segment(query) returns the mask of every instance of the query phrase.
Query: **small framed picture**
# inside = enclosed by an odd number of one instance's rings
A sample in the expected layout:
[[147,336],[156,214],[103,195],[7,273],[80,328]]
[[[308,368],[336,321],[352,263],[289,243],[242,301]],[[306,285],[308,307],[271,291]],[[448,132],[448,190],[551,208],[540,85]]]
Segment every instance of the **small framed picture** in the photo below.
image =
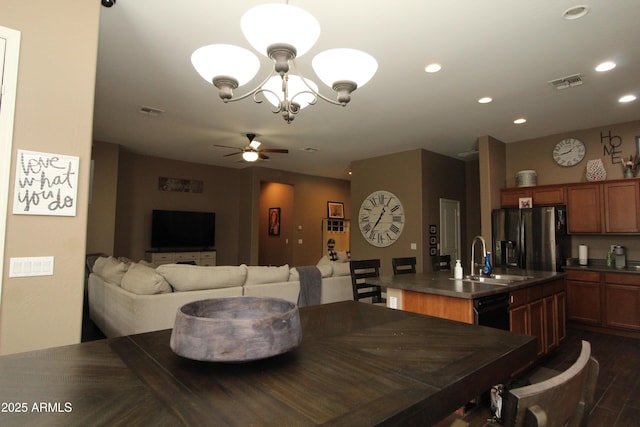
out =
[[280,236],[280,220],[281,208],[269,208],[268,213],[268,236]]
[[429,239],[429,245],[432,246],[436,246],[437,244],[437,240],[436,236],[430,236]]
[[530,197],[527,197],[523,198],[519,198],[519,208],[522,209],[527,209],[532,208],[532,198]]
[[437,226],[435,225],[430,225],[429,228],[429,234],[433,235],[437,234]]
[[341,202],[335,202],[329,201],[328,203],[327,201],[328,218],[333,219],[343,219],[345,218],[344,213],[344,204]]
[[437,248],[434,246],[430,246],[429,251],[429,255],[432,256],[436,256],[437,254]]

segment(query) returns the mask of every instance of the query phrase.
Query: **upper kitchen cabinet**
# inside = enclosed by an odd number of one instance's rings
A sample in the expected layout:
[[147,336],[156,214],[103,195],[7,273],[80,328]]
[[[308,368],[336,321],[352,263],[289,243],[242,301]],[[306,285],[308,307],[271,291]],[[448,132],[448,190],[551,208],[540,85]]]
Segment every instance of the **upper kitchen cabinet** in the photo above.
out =
[[602,233],[601,208],[601,185],[596,183],[591,183],[586,185],[582,184],[569,185],[566,189],[567,193],[567,224],[569,233]]
[[544,186],[507,188],[501,190],[501,207],[505,208],[512,207],[519,207],[519,198],[532,198],[533,206],[544,206],[561,205],[565,204],[565,185],[546,185]]
[[605,228],[605,232],[610,233],[636,233],[640,232],[640,183],[636,180],[625,180],[603,184],[603,190],[605,210],[604,212]]

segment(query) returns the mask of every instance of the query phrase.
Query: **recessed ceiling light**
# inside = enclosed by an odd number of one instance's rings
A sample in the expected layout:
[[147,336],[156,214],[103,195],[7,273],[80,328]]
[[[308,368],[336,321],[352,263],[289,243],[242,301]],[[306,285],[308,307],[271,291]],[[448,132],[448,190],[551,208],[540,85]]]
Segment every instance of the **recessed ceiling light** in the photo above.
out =
[[513,121],[514,124],[522,124],[526,122],[527,120],[524,118],[518,118]]
[[566,10],[562,13],[562,18],[566,20],[573,20],[581,18],[585,16],[590,10],[589,6],[585,5],[578,5],[570,8]]
[[630,95],[621,96],[623,97],[619,98],[619,102],[624,103],[626,103],[634,101],[637,99],[635,95],[629,94]]
[[441,70],[442,68],[443,67],[439,64],[437,63],[433,63],[431,64],[430,64],[425,67],[425,71],[429,73],[435,73]]
[[603,72],[611,70],[616,67],[616,64],[614,62],[610,61],[606,61],[598,65],[595,69],[595,70],[599,72]]
[[483,97],[479,99],[478,98],[478,103],[485,104],[492,102],[492,98],[490,97]]

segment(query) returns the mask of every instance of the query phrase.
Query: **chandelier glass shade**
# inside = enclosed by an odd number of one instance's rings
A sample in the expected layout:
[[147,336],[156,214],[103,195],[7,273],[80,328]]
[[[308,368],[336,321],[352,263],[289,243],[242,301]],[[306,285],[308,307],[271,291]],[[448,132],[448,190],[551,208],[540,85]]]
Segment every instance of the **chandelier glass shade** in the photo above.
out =
[[[295,59],[310,50],[320,36],[320,24],[311,14],[300,8],[286,4],[264,4],[248,10],[241,19],[241,28],[248,41],[255,50],[273,60],[273,69],[257,87],[240,96],[234,96],[233,90],[253,80],[261,66],[257,56],[245,48],[224,44],[213,44],[199,48],[191,55],[192,64],[201,77],[218,88],[220,98],[225,102],[233,102],[252,96],[255,102],[260,103],[266,98],[276,108],[271,111],[281,114],[289,124],[299,111],[308,105],[314,105],[319,97],[332,104],[344,106],[350,101],[352,92],[369,81],[377,70],[377,62],[370,54],[354,49],[331,49],[316,55],[311,64],[321,81],[333,89],[337,95],[335,100],[322,95],[314,82],[304,77],[296,67]],[[290,69],[295,70],[295,74],[289,74]]]

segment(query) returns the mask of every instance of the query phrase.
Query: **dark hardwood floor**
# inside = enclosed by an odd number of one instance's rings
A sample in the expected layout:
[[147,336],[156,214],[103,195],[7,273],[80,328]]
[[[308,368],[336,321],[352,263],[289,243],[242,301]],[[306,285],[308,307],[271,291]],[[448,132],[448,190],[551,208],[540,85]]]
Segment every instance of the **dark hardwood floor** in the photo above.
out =
[[[566,370],[577,358],[580,351],[581,340],[590,341],[592,348],[592,354],[600,364],[600,370],[598,378],[594,406],[589,417],[589,427],[625,427],[640,426],[640,340],[636,339],[573,329],[569,329],[567,341],[543,366],[558,371]],[[464,421],[468,422],[470,427],[501,427],[498,423],[490,422],[490,410],[488,406],[478,406],[463,417]],[[448,426],[453,419],[460,417],[453,416],[437,426]]]
[[[569,329],[567,341],[543,366],[558,371],[566,370],[577,358],[580,351],[581,339],[591,342],[593,356],[598,360],[600,367],[594,406],[589,418],[589,426],[594,427],[625,427],[640,426],[640,340],[636,339],[573,329]],[[500,424],[489,421],[490,415],[489,405],[481,405],[468,412],[463,418],[472,427],[500,427]],[[85,310],[82,337],[82,342],[105,338],[104,334],[89,320],[88,310]],[[449,426],[451,421],[459,416],[452,415],[437,426]]]

